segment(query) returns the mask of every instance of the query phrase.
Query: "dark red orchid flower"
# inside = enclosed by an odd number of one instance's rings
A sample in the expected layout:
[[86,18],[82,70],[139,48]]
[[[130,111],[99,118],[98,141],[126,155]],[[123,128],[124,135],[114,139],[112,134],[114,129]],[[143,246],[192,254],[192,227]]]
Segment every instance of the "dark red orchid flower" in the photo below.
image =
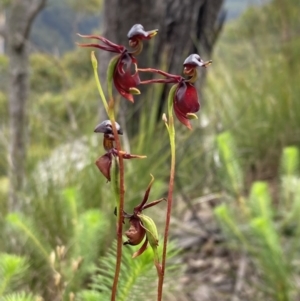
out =
[[[100,171],[105,177],[109,182],[111,179],[110,173],[112,164],[113,157],[117,157],[122,156],[123,159],[144,158],[146,156],[133,155],[116,149],[114,144],[115,140],[113,132],[112,125],[110,120],[105,120],[96,126],[93,132],[99,133],[103,133],[103,146],[106,151],[106,153],[97,159],[95,163]],[[115,122],[116,129],[118,134],[120,135],[124,134],[119,124]]]
[[136,88],[140,84],[140,80],[137,69],[137,61],[134,55],[138,55],[141,51],[143,47],[142,41],[145,40],[150,39],[157,34],[158,30],[145,31],[141,24],[135,24],[128,33],[129,45],[134,49],[130,51],[124,46],[115,44],[103,37],[94,35],[79,35],[80,37],[94,39],[98,40],[102,42],[102,44],[91,43],[89,44],[77,44],[81,47],[93,47],[97,48],[114,53],[118,53],[117,61],[114,67],[113,78],[114,84],[119,93],[125,98],[130,101],[134,103],[133,94],[140,94],[140,91]]
[[177,87],[174,96],[174,101],[173,105],[175,114],[179,121],[190,129],[191,129],[191,125],[189,119],[193,118],[194,113],[198,112],[200,108],[200,104],[198,94],[194,84],[196,80],[197,76],[197,67],[206,67],[211,64],[211,61],[205,62],[202,60],[198,54],[192,54],[188,57],[187,57],[183,64],[184,68],[183,73],[190,78],[187,79],[179,75],[175,75],[167,73],[163,71],[149,68],[145,69],[139,69],[139,71],[148,71],[160,74],[166,77],[165,79],[153,79],[141,82],[142,84],[151,83],[176,83]]
[[198,54],[192,54],[186,58],[183,64],[184,68],[183,73],[191,78],[187,79],[189,80],[184,79],[180,81],[176,90],[174,100],[174,111],[177,118],[182,123],[190,129],[191,129],[191,125],[189,121],[189,115],[198,112],[200,109],[200,103],[197,91],[193,84],[196,80],[197,76],[197,67],[207,67],[212,61],[204,62]]
[[[123,211],[123,218],[129,219],[130,228],[124,233],[128,239],[123,245],[130,245],[134,246],[140,244],[145,238],[145,240],[141,247],[138,251],[133,254],[133,258],[138,256],[142,254],[146,249],[149,242],[152,248],[158,245],[158,237],[156,227],[153,221],[149,217],[142,214],[143,210],[149,208],[158,204],[162,201],[167,200],[164,198],[151,202],[147,204],[148,199],[154,179],[153,176],[148,186],[142,201],[138,206],[134,207],[133,213],[129,214]],[[150,223],[148,222],[150,219]]]
[[175,92],[174,101],[174,110],[175,114],[179,121],[190,129],[191,129],[191,125],[188,117],[191,113],[193,114],[199,111],[200,107],[200,103],[198,98],[198,94],[196,89],[192,83],[185,81],[187,80],[184,80],[180,81]]

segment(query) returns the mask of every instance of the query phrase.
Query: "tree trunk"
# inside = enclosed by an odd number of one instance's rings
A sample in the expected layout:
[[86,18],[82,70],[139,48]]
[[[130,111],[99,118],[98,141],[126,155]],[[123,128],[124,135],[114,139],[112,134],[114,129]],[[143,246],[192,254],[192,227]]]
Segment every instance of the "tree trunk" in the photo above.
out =
[[[155,56],[155,62],[156,66],[167,65],[167,72],[175,74],[182,74],[184,60],[189,54],[196,53],[200,55],[202,59],[207,60],[211,59],[213,48],[224,23],[225,19],[225,13],[222,9],[224,0],[188,0],[184,1],[176,0],[164,0],[165,6],[164,10],[165,14],[161,21],[161,31],[156,40],[157,44]],[[197,82],[199,96],[202,100],[202,88],[204,84],[206,74],[205,69],[198,68],[199,79]],[[170,87],[166,85],[163,90],[161,101],[161,108],[162,110],[164,100],[167,98],[168,92]],[[161,61],[167,58],[167,63]]]
[[[140,0],[136,1],[128,0],[105,0],[104,4],[103,19],[103,36],[116,43],[124,45],[129,48],[127,34],[131,27],[135,24],[142,24],[146,30],[158,29],[163,11],[163,0]],[[153,41],[145,41],[142,53],[138,57],[138,63],[140,67],[146,67],[152,65],[153,58],[153,50],[150,45],[154,46]],[[142,96],[135,96],[136,103],[133,105],[123,101],[121,102],[122,114],[121,118],[128,115],[127,113],[133,117],[138,119],[138,103]],[[112,55],[109,53],[102,51],[98,54],[100,65],[99,72],[102,83],[105,83],[106,75],[106,68]],[[126,129],[129,133],[134,133],[137,129],[131,128]],[[140,86],[139,88],[142,94],[147,90]],[[101,113],[101,105],[100,112],[101,119],[106,119]],[[123,127],[126,125],[122,121]]]
[[[182,74],[182,65],[185,58],[192,53],[198,53],[205,60],[210,59],[214,45],[222,26],[224,19],[224,14],[220,16],[223,0],[141,0],[137,1],[125,0],[105,0],[104,9],[104,36],[116,43],[127,45],[127,34],[132,25],[139,23],[143,25],[146,30],[158,28],[160,33],[152,40],[144,42],[144,49],[141,55],[138,56],[138,62],[140,67],[164,68],[165,71],[176,74]],[[111,55],[104,52],[99,53],[100,63],[100,76],[103,82],[105,76],[106,69],[105,67]],[[127,107],[122,110],[128,116],[134,115],[135,120],[138,120],[138,110],[139,106],[130,104],[126,102],[121,103]],[[163,102],[167,95],[168,87],[165,87],[161,102]],[[199,83],[203,84],[204,76],[201,72]],[[128,129],[131,134],[135,133],[135,129]],[[134,97],[138,102],[143,96]],[[145,79],[145,74],[140,75]]]
[[223,0],[188,0],[184,1],[176,0],[164,0],[165,6],[164,10],[165,14],[162,19],[160,26],[161,30],[156,40],[157,44],[155,56],[155,63],[158,65],[162,63],[161,60],[163,58],[160,54],[167,52],[166,58],[168,58],[168,72],[181,75],[183,67],[182,65],[185,58],[192,53],[197,53],[205,60],[210,59],[214,45],[223,24],[224,18],[220,17],[219,18],[223,3]]
[[28,94],[28,39],[32,22],[39,11],[44,7],[46,0],[13,0],[8,13],[5,35],[7,48],[7,52],[9,59],[9,140],[9,176],[10,184],[8,209],[12,211],[20,209],[20,203],[18,196],[22,189],[23,184],[26,150],[26,132],[27,128],[26,111],[26,102]]

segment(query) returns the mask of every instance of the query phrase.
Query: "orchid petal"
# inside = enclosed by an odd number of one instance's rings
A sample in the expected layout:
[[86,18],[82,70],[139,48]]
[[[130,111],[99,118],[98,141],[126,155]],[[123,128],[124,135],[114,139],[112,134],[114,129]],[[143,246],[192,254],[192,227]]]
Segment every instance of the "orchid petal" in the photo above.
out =
[[186,65],[190,65],[202,67],[204,64],[204,62],[198,54],[192,54],[188,56],[185,60],[183,64],[184,66]]
[[192,113],[187,113],[186,115],[189,120],[196,119],[198,119],[198,116],[196,114]]
[[135,252],[132,256],[132,258],[135,258],[141,255],[147,248],[148,243],[148,239],[146,238],[143,244],[139,250]]
[[109,52],[119,53],[121,51],[118,51],[118,50],[111,47],[97,44],[89,43],[91,44],[82,44],[78,43],[77,45],[80,47],[92,47],[97,48],[108,51]]
[[112,163],[112,158],[110,154],[106,154],[100,157],[99,157],[95,163],[100,171],[105,177],[109,182],[111,180],[110,171]]
[[134,208],[134,212],[137,212],[142,211],[143,208],[147,201],[148,200],[152,185],[153,185],[154,179],[153,175],[151,174],[150,173],[151,179],[150,183],[149,183],[145,193],[144,197],[142,201],[139,205]]
[[[126,48],[122,45],[120,45],[116,44],[101,36],[93,35],[83,35],[79,34],[77,35],[83,38],[96,39],[101,41],[109,47],[105,48],[101,48],[106,46],[95,44],[90,44],[91,46],[82,46],[83,47],[96,47],[102,49],[112,52],[122,53],[125,49]],[[91,45],[98,45],[98,47],[97,46],[93,46]],[[87,44],[82,44],[85,45],[89,45]],[[81,46],[80,44],[79,45]]]
[[[132,97],[132,92],[136,92],[140,90],[135,88],[140,84],[140,79],[137,71],[136,60],[133,56],[128,53],[123,53],[120,57],[116,65],[113,77],[114,83],[116,88],[121,95],[129,101],[134,102],[133,95]],[[132,63],[134,66],[134,72],[132,75]]]
[[130,30],[127,35],[128,39],[150,39],[158,33],[158,29],[156,29],[149,31],[145,31],[143,26],[140,24],[135,24]]
[[139,89],[132,87],[129,88],[129,93],[133,95],[140,95],[141,93]]
[[[95,127],[94,132],[99,133],[109,134],[113,134],[112,125],[110,120],[106,120],[102,122]],[[115,123],[117,131],[118,134],[122,135],[123,133],[123,132],[120,126],[116,121]]]

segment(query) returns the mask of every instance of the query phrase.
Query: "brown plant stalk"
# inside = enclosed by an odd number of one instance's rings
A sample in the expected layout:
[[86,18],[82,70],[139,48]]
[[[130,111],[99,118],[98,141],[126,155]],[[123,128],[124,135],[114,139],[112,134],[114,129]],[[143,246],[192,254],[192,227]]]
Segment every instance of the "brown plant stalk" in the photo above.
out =
[[[115,301],[117,293],[118,283],[121,268],[122,256],[122,251],[123,243],[122,239],[123,223],[123,218],[122,213],[124,210],[125,187],[124,182],[124,164],[123,155],[119,155],[117,161],[119,165],[119,185],[120,189],[119,194],[119,200],[117,214],[117,248],[116,261],[115,272],[112,289],[111,297],[111,301]],[[108,114],[112,124],[113,136],[114,134],[116,148],[119,154],[121,154],[121,144],[117,130],[115,122],[114,113],[114,100],[110,98],[109,105]]]

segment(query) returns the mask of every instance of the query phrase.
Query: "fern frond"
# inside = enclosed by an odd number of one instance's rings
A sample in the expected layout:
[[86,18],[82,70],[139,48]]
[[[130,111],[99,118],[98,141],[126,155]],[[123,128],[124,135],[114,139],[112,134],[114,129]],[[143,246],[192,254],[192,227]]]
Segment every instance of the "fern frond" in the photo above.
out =
[[19,240],[24,242],[28,241],[28,242],[32,248],[32,251],[40,256],[47,262],[49,262],[49,255],[51,251],[51,248],[41,232],[40,234],[39,231],[32,220],[24,216],[19,213],[12,213],[7,215],[6,219],[7,225],[11,227],[12,229],[16,231],[17,236]]
[[93,290],[85,290],[80,293],[80,300],[85,301],[94,301],[105,300],[101,298],[103,296],[100,292]]
[[70,257],[74,260],[83,260],[81,264],[79,269],[75,272],[73,280],[70,284],[70,288],[74,291],[79,287],[82,282],[86,281],[86,277],[93,272],[95,263],[99,254],[99,252],[103,245],[103,240],[106,236],[107,228],[108,224],[108,220],[103,213],[96,209],[92,209],[86,211],[79,216],[76,224],[74,228],[74,235],[72,239],[73,243],[70,249],[71,256]]
[[253,216],[256,217],[260,217],[270,221],[271,222],[273,214],[271,196],[269,190],[268,185],[266,182],[258,181],[252,184],[249,201],[250,206],[253,212]]
[[[152,300],[156,298],[157,290],[157,273],[153,261],[153,253],[150,247],[140,256],[133,259],[132,255],[138,247],[134,248],[130,246],[123,248],[123,255],[121,269],[118,292],[118,301],[125,301]],[[97,300],[109,300],[111,293],[111,289],[113,281],[115,267],[116,249],[116,244],[115,241],[112,248],[105,257],[101,259],[99,268],[91,286],[92,291],[83,291],[80,295],[80,300],[84,301]],[[170,291],[172,288],[171,282],[176,283],[176,275],[180,274],[179,271],[179,266],[173,263],[167,265],[165,283]],[[178,253],[173,243],[169,244],[167,257],[169,259],[173,257]]]
[[4,253],[0,254],[0,296],[1,296],[6,292],[12,289],[14,283],[18,282],[19,279],[24,276],[28,267],[27,262],[25,258],[19,256]]
[[0,298],[0,301],[36,301],[36,299],[33,295],[24,293],[25,292],[20,292],[22,293],[14,293],[6,295]]

